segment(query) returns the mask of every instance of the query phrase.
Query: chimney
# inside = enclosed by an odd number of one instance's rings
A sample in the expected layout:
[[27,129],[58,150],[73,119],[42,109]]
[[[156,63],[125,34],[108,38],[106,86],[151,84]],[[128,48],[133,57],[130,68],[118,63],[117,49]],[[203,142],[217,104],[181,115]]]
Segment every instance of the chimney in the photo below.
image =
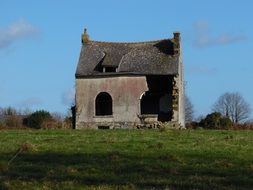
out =
[[180,52],[180,43],[181,39],[180,36],[180,32],[175,32],[173,33],[174,35],[174,54],[179,54]]
[[83,45],[88,43],[89,41],[89,36],[87,32],[87,30],[85,27],[84,32],[82,35],[82,43]]
[[180,32],[176,32],[172,33],[174,34],[174,39],[178,41],[180,41]]

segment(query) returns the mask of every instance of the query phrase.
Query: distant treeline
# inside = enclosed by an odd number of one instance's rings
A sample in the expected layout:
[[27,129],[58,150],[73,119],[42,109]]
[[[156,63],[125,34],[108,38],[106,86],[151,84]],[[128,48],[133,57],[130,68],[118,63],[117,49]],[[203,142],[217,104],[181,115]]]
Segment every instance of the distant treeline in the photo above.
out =
[[51,113],[47,111],[43,110],[39,110],[32,112],[28,110],[18,110],[12,107],[8,107],[6,108],[0,108],[0,128],[9,128],[7,129],[16,128],[32,128],[36,129],[45,128],[72,128],[72,119],[71,114],[67,114],[66,116],[60,113]]
[[201,116],[194,120],[194,107],[190,99],[185,95],[185,114],[186,128],[190,128],[194,129],[198,128],[211,129],[253,129],[253,122],[249,119],[251,111],[250,105],[243,97],[239,92],[227,92],[218,97],[217,101],[213,104],[211,113],[205,116]]
[[212,113],[211,113],[202,118],[199,118],[198,121],[194,121],[188,122],[186,124],[186,128],[191,129],[230,129],[241,130],[239,129],[248,130],[253,130],[253,122],[249,121],[238,123],[233,122],[230,118],[222,115],[222,114],[218,112],[214,112]]

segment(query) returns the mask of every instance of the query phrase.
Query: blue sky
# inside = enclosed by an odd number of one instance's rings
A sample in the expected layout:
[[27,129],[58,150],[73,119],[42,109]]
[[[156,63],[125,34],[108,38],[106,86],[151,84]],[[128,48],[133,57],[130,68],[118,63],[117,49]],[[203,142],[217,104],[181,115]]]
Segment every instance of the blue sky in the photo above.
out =
[[74,76],[81,46],[81,34],[86,26],[91,39],[105,41],[141,41],[165,38],[171,38],[174,31],[180,31],[182,36],[183,59],[185,72],[186,90],[194,106],[196,116],[209,113],[213,104],[222,93],[237,91],[241,93],[248,103],[253,107],[253,91],[251,87],[253,80],[251,76],[253,69],[253,27],[252,23],[253,13],[253,1],[249,0],[214,0],[210,1],[196,0],[137,0],[127,0],[123,1],[115,0],[100,1],[96,0],[89,1],[81,0],[45,0],[41,1],[23,0],[1,0],[0,7],[0,107],[12,106],[21,109],[28,108],[32,110],[45,109],[54,112],[66,113],[71,103],[74,92]]

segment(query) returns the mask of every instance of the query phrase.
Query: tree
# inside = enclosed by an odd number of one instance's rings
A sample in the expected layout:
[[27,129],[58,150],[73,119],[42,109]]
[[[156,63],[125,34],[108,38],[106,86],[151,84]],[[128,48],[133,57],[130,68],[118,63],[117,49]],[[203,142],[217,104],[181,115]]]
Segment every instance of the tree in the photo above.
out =
[[188,123],[192,122],[194,115],[193,105],[190,100],[188,96],[186,94],[185,97],[185,122]]
[[18,113],[16,109],[11,107],[6,107],[8,108],[1,108],[0,111],[0,115],[18,115]]
[[49,112],[42,110],[38,111],[37,111],[33,113],[29,116],[28,115],[27,122],[28,127],[35,128],[40,129],[38,128],[42,128],[43,121],[44,122],[51,121],[53,120],[51,114]]
[[51,113],[52,118],[56,121],[59,122],[63,122],[65,118],[64,114],[63,114],[59,112],[55,112]]
[[249,117],[251,111],[250,106],[240,94],[241,93],[235,92],[231,92],[233,93],[226,92],[218,98],[218,99],[213,106],[213,111],[221,113],[222,115],[231,119],[233,123],[239,123],[245,120]]
[[0,108],[0,120],[1,124],[0,125],[3,127],[10,127],[15,128],[24,127],[23,124],[23,119],[19,112],[15,108],[11,107],[8,107],[4,108]]
[[204,128],[211,129],[227,129],[231,127],[232,126],[232,122],[229,118],[222,116],[222,114],[218,112],[214,112],[210,114],[209,114],[203,119],[200,121],[199,125]]

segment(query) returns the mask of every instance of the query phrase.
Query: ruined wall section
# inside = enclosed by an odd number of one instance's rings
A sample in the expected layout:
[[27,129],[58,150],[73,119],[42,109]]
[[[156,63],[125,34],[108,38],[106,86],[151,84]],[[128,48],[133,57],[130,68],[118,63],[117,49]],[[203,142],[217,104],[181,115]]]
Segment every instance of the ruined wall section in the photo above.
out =
[[[100,78],[84,78],[86,79],[78,78],[76,80],[76,128],[81,128],[85,127],[96,128],[100,125],[102,126],[107,124],[114,125],[114,123],[140,123],[140,119],[137,117],[140,112],[140,98],[143,93],[148,90],[147,84],[145,76],[114,76],[116,77]],[[101,92],[106,92],[110,94],[112,98],[113,102],[113,116],[95,116],[95,102],[96,96]]]
[[173,102],[173,117],[172,121],[178,122],[182,127],[185,127],[185,114],[184,89],[184,74],[182,58],[182,54],[181,41],[180,34],[179,32],[175,32],[173,42],[174,40],[174,52],[175,56],[178,56],[178,75],[175,76],[173,82],[172,100]]
[[173,122],[178,122],[179,120],[179,76],[177,75],[178,76],[174,76],[173,81],[172,97],[172,108],[173,112],[172,119]]
[[179,118],[178,120],[181,126],[184,127],[185,127],[185,96],[184,92],[185,88],[184,83],[184,70],[182,60],[182,52],[180,53],[179,62],[179,77],[178,81],[179,85]]

